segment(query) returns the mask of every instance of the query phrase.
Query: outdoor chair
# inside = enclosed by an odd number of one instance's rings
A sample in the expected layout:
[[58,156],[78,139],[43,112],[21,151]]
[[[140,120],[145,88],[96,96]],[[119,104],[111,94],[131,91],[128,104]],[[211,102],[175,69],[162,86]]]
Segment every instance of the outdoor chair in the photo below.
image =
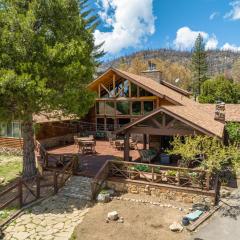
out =
[[124,145],[119,141],[115,141],[115,147],[116,149],[121,151],[122,150],[124,149]]
[[137,140],[135,141],[134,141],[130,139],[130,147],[133,151],[134,150],[138,148],[137,146],[138,142]]
[[153,149],[145,149],[141,150],[138,150],[141,158],[141,162],[146,162],[151,163],[151,162],[157,155],[157,151]]

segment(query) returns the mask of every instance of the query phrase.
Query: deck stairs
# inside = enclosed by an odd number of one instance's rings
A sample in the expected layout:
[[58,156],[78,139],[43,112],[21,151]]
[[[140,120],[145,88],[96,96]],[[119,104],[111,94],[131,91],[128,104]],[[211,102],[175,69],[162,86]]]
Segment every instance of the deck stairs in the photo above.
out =
[[72,176],[65,184],[63,188],[62,187],[58,194],[65,197],[74,198],[87,201],[91,201],[92,199],[92,194],[91,183],[92,179],[90,178],[79,176]]

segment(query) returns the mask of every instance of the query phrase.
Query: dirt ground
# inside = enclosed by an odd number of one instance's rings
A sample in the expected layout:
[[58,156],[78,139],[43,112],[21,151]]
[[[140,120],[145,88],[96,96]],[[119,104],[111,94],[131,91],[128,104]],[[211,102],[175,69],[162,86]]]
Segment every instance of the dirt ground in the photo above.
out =
[[[174,239],[183,240],[187,240],[190,235],[185,229],[180,233],[174,233],[169,230],[169,226],[175,221],[181,222],[182,217],[187,213],[182,212],[178,209],[169,208],[165,208],[148,204],[124,201],[114,200],[112,202],[105,204],[97,204],[93,207],[92,207],[82,223],[76,228],[72,239],[83,240],[133,240],[176,240]],[[105,221],[107,213],[116,210],[124,219],[124,223],[111,222],[107,223]]]

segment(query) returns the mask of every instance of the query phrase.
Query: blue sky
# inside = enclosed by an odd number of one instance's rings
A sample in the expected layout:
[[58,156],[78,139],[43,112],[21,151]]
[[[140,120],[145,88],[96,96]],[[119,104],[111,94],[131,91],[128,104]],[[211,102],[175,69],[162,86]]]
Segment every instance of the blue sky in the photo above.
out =
[[107,53],[106,59],[120,56],[143,49],[168,48],[184,50],[190,50],[199,31],[204,38],[207,49],[227,49],[235,51],[240,51],[240,0],[231,1],[227,0],[96,0],[93,5],[101,20],[101,23],[95,33],[96,44],[105,41],[104,48]]

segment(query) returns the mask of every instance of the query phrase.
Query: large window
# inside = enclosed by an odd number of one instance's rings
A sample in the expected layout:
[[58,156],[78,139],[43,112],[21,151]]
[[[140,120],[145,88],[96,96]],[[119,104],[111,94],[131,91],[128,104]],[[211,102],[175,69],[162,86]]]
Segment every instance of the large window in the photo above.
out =
[[145,101],[144,104],[144,114],[152,111],[153,109],[153,101]]
[[21,137],[21,126],[20,122],[15,121],[13,122],[6,123],[4,122],[0,123],[0,136],[5,137],[12,137],[17,138]]
[[137,86],[135,84],[131,83],[131,97],[137,97]]
[[115,103],[111,101],[107,102],[106,103],[106,115],[115,115]]
[[117,110],[116,114],[119,115],[129,115],[130,113],[130,103],[127,101],[120,101],[118,102],[117,103]]
[[101,101],[102,102],[96,102],[96,114],[104,115],[105,114],[104,110],[105,112],[104,108],[105,110],[104,104],[105,106],[105,103]]
[[141,115],[141,102],[139,101],[134,101],[136,102],[132,102],[132,115]]
[[149,92],[142,88],[139,88],[139,93],[140,97],[151,96],[153,96],[153,94]]

